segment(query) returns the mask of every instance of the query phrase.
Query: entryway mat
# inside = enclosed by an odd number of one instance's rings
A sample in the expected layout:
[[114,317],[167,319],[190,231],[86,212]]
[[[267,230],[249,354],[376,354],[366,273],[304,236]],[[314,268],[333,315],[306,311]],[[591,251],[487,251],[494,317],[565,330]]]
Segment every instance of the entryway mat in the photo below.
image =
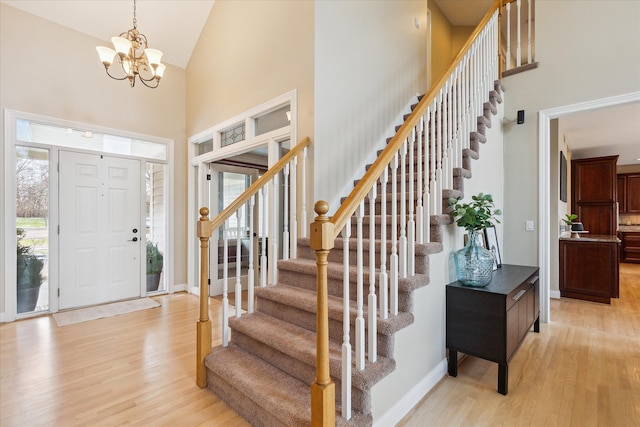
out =
[[157,307],[161,304],[149,298],[141,298],[139,299],[130,300],[90,307],[67,311],[53,314],[54,319],[59,327],[118,315]]

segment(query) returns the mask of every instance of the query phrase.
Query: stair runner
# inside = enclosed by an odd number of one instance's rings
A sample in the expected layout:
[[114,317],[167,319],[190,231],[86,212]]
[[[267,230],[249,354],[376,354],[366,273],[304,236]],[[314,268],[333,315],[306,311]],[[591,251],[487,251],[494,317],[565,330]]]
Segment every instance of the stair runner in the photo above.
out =
[[[307,239],[298,239],[298,259],[278,261],[278,285],[256,288],[256,313],[228,319],[232,337],[228,347],[216,346],[206,360],[208,388],[254,426],[309,426],[311,421],[310,398],[310,384],[315,381],[316,273],[315,254]],[[343,263],[343,242],[341,238],[336,239],[334,248],[329,255],[328,272],[330,351],[330,374],[336,386],[336,425],[368,426],[372,424],[371,407],[371,387],[395,369],[395,361],[393,357],[395,332],[413,323],[413,291],[429,283],[429,254],[441,252],[443,226],[453,223],[449,214],[431,216],[431,243],[416,244],[415,276],[399,279],[399,314],[377,322],[377,360],[374,364],[367,361],[363,371],[352,370],[352,418],[348,421],[341,417],[341,371]],[[502,85],[496,80],[494,89],[489,95],[490,101],[484,104],[484,114],[478,118],[478,130],[470,134],[470,148],[463,151],[463,167],[454,170],[453,189],[443,190],[443,212],[446,212],[448,198],[463,196],[463,180],[471,177],[471,159],[479,159],[479,145],[486,142],[485,129],[491,126],[491,115],[497,113],[496,104],[502,102]],[[356,314],[356,238],[351,238],[350,245],[351,319],[353,331]],[[369,215],[363,221],[364,245],[364,284],[368,287]],[[380,241],[376,242],[376,262],[380,262]],[[387,243],[387,254],[391,254],[391,244]],[[381,232],[378,224],[375,235]],[[352,347],[355,333],[351,333]],[[367,311],[365,298],[364,316]],[[379,214],[376,223],[380,224]]]

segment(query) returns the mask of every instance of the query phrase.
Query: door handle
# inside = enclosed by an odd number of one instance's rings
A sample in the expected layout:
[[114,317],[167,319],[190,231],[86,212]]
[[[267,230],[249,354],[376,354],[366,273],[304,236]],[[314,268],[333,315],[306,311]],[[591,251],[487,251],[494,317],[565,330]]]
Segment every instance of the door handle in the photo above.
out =
[[128,241],[130,241],[137,242],[138,240],[138,238],[136,237],[132,237],[134,238]]

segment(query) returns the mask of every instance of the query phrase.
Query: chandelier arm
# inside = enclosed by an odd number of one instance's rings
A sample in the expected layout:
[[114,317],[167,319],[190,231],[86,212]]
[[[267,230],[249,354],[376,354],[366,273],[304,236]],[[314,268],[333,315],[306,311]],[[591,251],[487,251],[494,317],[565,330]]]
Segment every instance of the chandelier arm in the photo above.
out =
[[[147,87],[150,88],[157,88],[159,85],[159,80],[155,79],[151,79],[147,80],[144,79],[138,74],[142,83]],[[155,85],[151,85],[146,82],[152,81],[153,80],[157,81]]]
[[126,74],[125,76],[120,78],[121,77],[117,77],[113,76],[109,71],[109,68],[105,66],[105,70],[108,76],[112,78],[112,79],[119,80],[124,80],[128,78],[128,77]]

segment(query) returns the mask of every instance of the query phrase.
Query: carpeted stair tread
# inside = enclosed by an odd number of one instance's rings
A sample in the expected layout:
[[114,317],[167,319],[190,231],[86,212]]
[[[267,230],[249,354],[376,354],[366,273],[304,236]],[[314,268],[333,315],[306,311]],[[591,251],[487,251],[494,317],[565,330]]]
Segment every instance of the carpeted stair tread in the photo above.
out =
[[[257,312],[243,317],[229,319],[232,330],[243,334],[258,342],[278,350],[289,357],[311,366],[315,366],[316,360],[316,334],[303,328],[261,313]],[[395,361],[378,355],[376,363],[372,363],[366,360],[364,371],[352,370],[352,386],[363,390],[367,390],[395,369]],[[330,374],[332,378],[340,379],[342,375],[342,369],[341,342],[329,340],[329,364]]]
[[[214,347],[211,354],[205,359],[206,367],[228,383],[232,387],[242,390],[244,396],[257,404],[263,410],[269,412],[272,417],[281,421],[283,426],[309,426],[311,418],[310,403],[311,399],[309,386],[256,357],[231,344],[228,348]],[[239,413],[253,425],[260,425],[260,414],[243,413],[238,407],[242,402],[227,401],[223,395],[218,396]]]
[[[431,242],[420,244],[416,242],[415,256],[427,256],[431,254],[438,253],[442,250],[437,244]],[[344,240],[340,237],[334,241],[334,249],[344,249]],[[298,238],[298,246],[310,247],[310,238]],[[352,237],[349,240],[349,250],[354,251],[357,249],[356,240],[352,233]],[[370,244],[370,239],[365,238],[363,241],[363,252],[368,252]],[[376,238],[375,243],[376,252],[379,253],[381,248],[381,241]],[[387,254],[391,254],[392,244],[389,238],[387,241]],[[364,229],[365,220],[368,227],[370,220],[370,216],[366,216],[363,220],[363,227]],[[380,215],[376,215],[375,220],[377,224],[381,223]],[[391,215],[387,215],[388,221],[388,225],[390,222]],[[368,263],[368,259],[364,261]]]
[[[255,292],[257,297],[271,300],[278,303],[285,304],[315,314],[317,306],[317,296],[316,292],[294,286],[284,285],[271,286],[256,288]],[[412,313],[399,312],[397,316],[391,316],[387,319],[381,319],[378,312],[377,325],[377,333],[385,335],[390,335],[413,323],[414,319]],[[338,321],[342,322],[343,318],[343,301],[341,297],[328,295],[328,302],[329,318]],[[350,324],[354,326],[357,313],[357,307],[353,300],[350,304]],[[363,303],[363,316],[365,320],[368,318],[368,307],[366,303]],[[368,290],[368,286],[364,288],[365,295],[364,300],[367,300]]]

